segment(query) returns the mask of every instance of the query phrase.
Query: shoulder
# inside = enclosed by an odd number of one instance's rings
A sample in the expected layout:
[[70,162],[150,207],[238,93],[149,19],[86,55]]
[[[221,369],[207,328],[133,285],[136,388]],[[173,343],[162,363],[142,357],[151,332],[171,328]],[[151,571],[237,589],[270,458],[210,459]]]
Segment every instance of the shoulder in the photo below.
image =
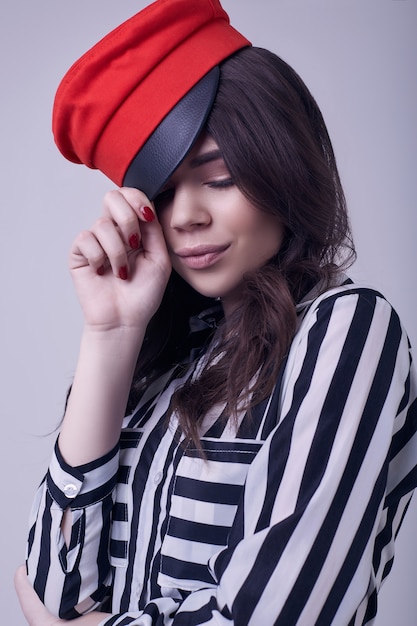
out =
[[359,403],[362,408],[367,404],[367,397],[372,398],[370,404],[376,409],[390,396],[391,415],[395,415],[409,386],[410,374],[413,369],[408,338],[394,309],[381,293],[371,287],[349,283],[330,290],[312,299],[299,308],[300,322],[289,351],[282,376],[281,397],[285,413],[296,399],[298,406],[305,404],[311,407],[322,397],[333,406],[340,406],[342,411],[347,402]]
[[401,323],[395,310],[381,292],[368,285],[356,284],[350,281],[317,295],[305,300],[298,305],[297,310],[299,318],[299,323],[297,335],[301,335],[307,332],[313,327],[326,325],[330,328],[340,328],[349,327],[353,324],[370,329],[378,327],[381,331],[389,326],[401,327]]
[[329,290],[300,304],[298,308],[299,325],[291,345],[287,362],[287,374],[307,367],[316,368],[326,372],[334,369],[354,372],[359,368],[363,371],[389,365],[391,372],[401,360],[406,368],[410,367],[410,347],[407,335],[396,312],[384,296],[372,287],[349,282]]

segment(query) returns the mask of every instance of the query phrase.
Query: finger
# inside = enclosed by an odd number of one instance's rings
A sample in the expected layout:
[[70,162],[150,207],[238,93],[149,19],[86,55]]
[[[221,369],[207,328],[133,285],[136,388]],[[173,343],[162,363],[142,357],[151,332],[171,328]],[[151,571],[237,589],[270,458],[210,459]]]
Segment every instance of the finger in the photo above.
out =
[[120,193],[134,210],[141,221],[148,222],[154,221],[156,217],[152,202],[149,199],[143,192],[137,189],[128,187],[122,187],[119,191]]
[[108,217],[102,217],[96,221],[91,230],[102,249],[104,253],[104,261],[107,259],[110,264],[114,275],[125,280],[128,275],[128,259],[127,248],[121,234],[112,219]]
[[104,200],[104,214],[113,220],[121,234],[126,245],[133,249],[139,249],[141,240],[141,223],[154,221],[156,217],[152,204],[144,193],[136,189],[127,187],[111,191],[106,194]]
[[158,220],[153,203],[149,200],[145,194],[137,189],[125,187],[120,189],[120,193],[134,210],[139,219],[140,224],[142,228],[144,223],[150,223]]
[[127,279],[127,253],[125,245],[121,238],[121,236],[111,218],[105,217],[101,217],[93,226],[90,231],[82,231],[76,239],[71,249],[69,265],[72,270],[83,267],[90,266],[92,270],[101,276],[110,267],[115,275],[122,279]]
[[[104,197],[103,210],[104,215],[112,220],[116,226],[126,246],[132,249],[138,249],[140,245],[140,234],[139,219],[137,211],[140,211],[140,206],[137,208],[131,204],[122,192],[118,190],[113,190],[106,193]],[[135,197],[135,204],[140,204],[140,198]]]
[[145,257],[152,258],[168,255],[168,252],[162,228],[158,221],[142,225],[142,252]]
[[133,209],[139,218],[141,243],[141,253],[145,256],[159,263],[165,267],[166,271],[170,272],[171,266],[165,240],[162,229],[157,218],[155,209],[153,204],[145,194],[138,189],[126,187],[121,187],[118,192]]
[[94,234],[90,231],[82,231],[77,237],[72,246],[70,253],[69,265],[71,270],[83,267],[90,266],[92,270],[98,274],[102,274],[109,263],[105,252]]
[[[139,217],[142,237],[142,247],[148,252],[152,252],[153,250],[166,251],[166,246],[162,230],[158,220],[154,205],[144,193],[134,188],[122,187],[119,191],[136,212]],[[146,244],[143,243],[146,236]]]

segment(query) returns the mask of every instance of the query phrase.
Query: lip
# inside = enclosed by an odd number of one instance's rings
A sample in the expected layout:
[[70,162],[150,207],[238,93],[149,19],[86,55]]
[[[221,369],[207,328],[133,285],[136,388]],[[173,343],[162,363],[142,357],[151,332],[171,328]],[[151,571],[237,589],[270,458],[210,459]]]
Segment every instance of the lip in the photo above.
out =
[[204,269],[212,266],[222,257],[231,244],[226,244],[224,245],[199,245],[192,247],[183,248],[175,252],[175,255],[180,258],[183,264],[192,269]]

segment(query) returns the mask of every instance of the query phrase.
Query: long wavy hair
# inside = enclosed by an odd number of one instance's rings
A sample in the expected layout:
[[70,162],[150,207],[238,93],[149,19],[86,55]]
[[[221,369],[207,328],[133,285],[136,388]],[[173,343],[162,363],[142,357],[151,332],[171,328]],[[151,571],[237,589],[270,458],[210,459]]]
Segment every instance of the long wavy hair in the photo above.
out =
[[[296,329],[295,305],[313,286],[319,284],[323,291],[334,285],[337,274],[354,260],[355,254],[343,192],[330,139],[320,110],[305,84],[290,66],[274,54],[264,49],[249,47],[238,52],[222,64],[219,88],[206,128],[219,146],[234,183],[258,210],[278,216],[285,229],[284,241],[277,255],[264,266],[244,277],[241,303],[224,325],[220,324],[209,336],[211,357],[197,378],[188,380],[173,396],[172,406],[177,412],[184,435],[200,449],[201,421],[214,405],[225,403],[223,415],[237,419],[237,408],[247,410],[270,394],[275,384],[280,366],[288,351]],[[132,407],[139,392],[153,379],[182,360],[190,349],[188,321],[190,317],[214,303],[196,292],[173,271],[160,308],[149,325],[137,366],[130,401]]]

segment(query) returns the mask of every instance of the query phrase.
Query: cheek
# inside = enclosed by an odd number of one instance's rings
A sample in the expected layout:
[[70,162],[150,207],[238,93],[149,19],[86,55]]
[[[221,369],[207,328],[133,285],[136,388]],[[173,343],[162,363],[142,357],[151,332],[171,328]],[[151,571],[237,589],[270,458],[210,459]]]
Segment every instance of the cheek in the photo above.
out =
[[284,228],[278,218],[274,218],[267,216],[262,219],[254,222],[251,228],[248,228],[247,232],[252,239],[255,246],[259,246],[259,252],[264,251],[265,255],[269,258],[278,252],[282,244],[284,237]]
[[280,221],[277,226],[277,224],[275,224],[275,228],[276,229],[272,229],[272,233],[275,230],[275,235],[273,241],[273,245],[275,249],[274,254],[277,254],[280,249],[282,246],[284,240],[285,234],[285,229],[283,225],[282,225]]

